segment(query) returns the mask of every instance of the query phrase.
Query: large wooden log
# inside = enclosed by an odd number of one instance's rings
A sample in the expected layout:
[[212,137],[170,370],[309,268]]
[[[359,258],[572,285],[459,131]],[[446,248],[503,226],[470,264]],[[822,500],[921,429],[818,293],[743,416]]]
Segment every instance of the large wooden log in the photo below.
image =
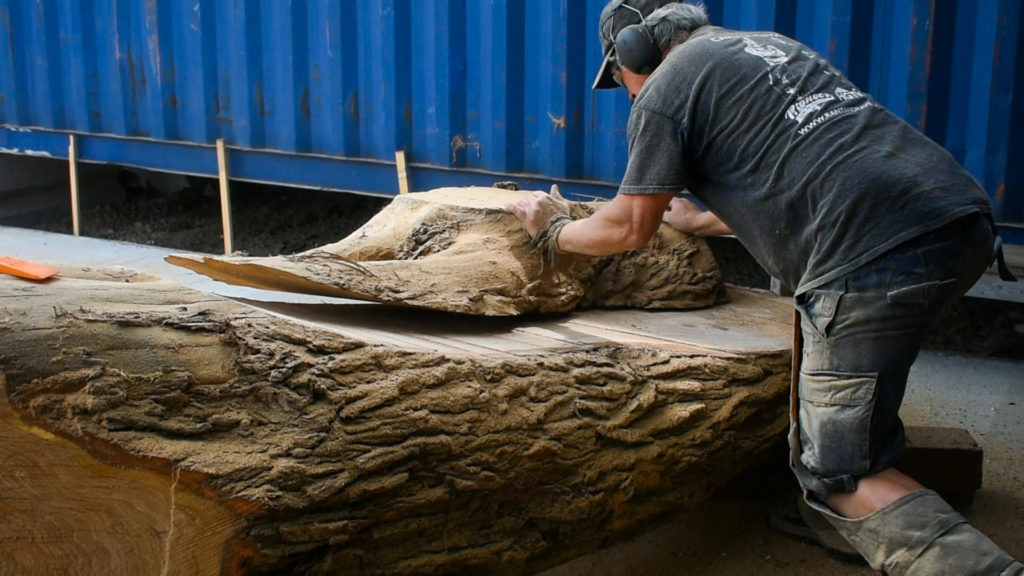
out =
[[790,311],[776,300],[758,293],[734,292],[731,304],[693,312],[593,311],[546,319],[476,318],[363,304],[313,307],[302,321],[281,316],[295,311],[284,306],[268,311],[121,271],[63,269],[62,278],[41,285],[0,276],[0,371],[11,410],[0,406],[0,572],[101,574],[530,574],[637,532],[652,519],[705,498],[716,488],[755,464],[785,429],[789,355],[784,345]]

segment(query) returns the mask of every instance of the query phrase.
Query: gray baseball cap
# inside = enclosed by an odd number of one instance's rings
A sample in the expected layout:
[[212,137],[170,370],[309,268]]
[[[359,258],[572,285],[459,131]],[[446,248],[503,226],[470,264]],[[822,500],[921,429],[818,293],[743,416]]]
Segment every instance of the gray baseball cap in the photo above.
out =
[[599,22],[600,39],[602,44],[603,61],[592,86],[593,90],[615,88],[619,87],[612,76],[618,66],[614,46],[614,39],[623,28],[641,22],[641,13],[645,18],[657,9],[679,0],[611,0],[602,11]]

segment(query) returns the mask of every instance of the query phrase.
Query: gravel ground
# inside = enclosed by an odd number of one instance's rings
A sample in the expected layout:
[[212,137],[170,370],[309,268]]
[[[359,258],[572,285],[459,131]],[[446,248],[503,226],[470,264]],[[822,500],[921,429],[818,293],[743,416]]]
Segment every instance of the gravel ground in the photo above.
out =
[[[234,251],[254,256],[292,254],[339,240],[355,230],[391,201],[387,198],[232,182],[231,196]],[[198,180],[192,187],[173,193],[163,193],[140,188],[127,189],[124,201],[83,207],[81,217],[81,233],[86,236],[214,254],[224,253],[219,195],[215,184]],[[57,232],[68,232],[71,228],[70,216],[39,222],[33,228]]]

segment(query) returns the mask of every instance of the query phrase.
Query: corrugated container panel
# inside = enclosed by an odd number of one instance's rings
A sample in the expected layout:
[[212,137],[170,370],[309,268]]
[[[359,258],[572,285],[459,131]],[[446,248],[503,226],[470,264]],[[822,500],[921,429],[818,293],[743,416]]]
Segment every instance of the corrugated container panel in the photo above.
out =
[[[357,43],[359,54],[358,79],[360,107],[360,157],[385,160],[393,158],[395,150],[409,145],[412,127],[411,52],[411,33],[410,24],[411,2],[399,0],[361,0],[355,8],[358,24]],[[417,35],[421,33],[421,28],[417,26]]]
[[523,59],[525,37],[524,6],[519,0],[496,0],[485,2],[468,0],[465,7],[465,122],[464,133],[457,131],[450,146],[450,155],[468,168],[507,173],[521,171],[523,164],[523,127],[521,120],[523,113],[523,95],[520,89],[523,85],[526,64]]
[[96,74],[94,78],[86,78],[87,86],[99,94],[97,107],[87,112],[96,118],[92,132],[130,136],[127,110],[131,107],[133,94],[127,89],[124,80],[127,76],[122,40],[124,15],[128,3],[115,4],[101,1],[93,3],[92,18],[87,20],[83,18],[82,32],[94,38],[95,57],[88,54],[84,57],[95,61]]
[[354,82],[357,56],[354,19],[348,17],[340,0],[309,3],[307,15],[310,23],[308,41],[309,63],[308,94],[307,99],[311,149],[327,155],[358,155],[357,90]]
[[245,0],[223,0],[215,3],[216,17],[216,52],[209,57],[217,59],[217,70],[218,86],[216,99],[217,135],[233,145],[248,148],[265,148],[264,125],[262,121],[263,83],[261,62],[263,45],[260,38],[259,13],[258,6]]
[[306,3],[301,1],[280,0],[275,2],[265,2],[260,5],[260,22],[261,38],[264,49],[274,51],[273,57],[262,57],[259,71],[263,86],[260,113],[265,124],[265,141],[263,147],[279,150],[310,152],[309,130],[310,116],[308,101],[308,56]]
[[[1003,63],[999,69],[1004,79],[1000,84],[1000,89],[1007,88],[1010,94],[1001,96],[1008,102],[1010,111],[1006,118],[996,120],[996,122],[1006,120],[1006,129],[1009,135],[1006,145],[1006,162],[1001,166],[993,162],[993,170],[997,175],[1002,170],[1006,177],[1003,185],[994,190],[996,209],[1004,222],[1024,223],[1024,152],[1024,73],[1024,25],[1020,25],[1024,20],[1020,2],[1012,2],[1008,3],[1008,19],[1016,18],[1019,24],[1017,28],[1008,28],[1006,34],[1008,36],[1005,49],[1013,53],[1012,63]],[[1024,244],[1024,239],[1015,241]]]
[[[419,33],[413,35],[411,50],[412,88],[411,106],[412,112],[411,125],[419,128],[412,131],[410,154],[419,161],[440,165],[466,165],[465,157],[473,152],[480,153],[480,143],[470,141],[466,132],[466,58],[469,50],[466,41],[466,0],[422,0],[413,4],[412,20],[419,29]],[[437,145],[448,142],[449,146]]]
[[[208,175],[217,173],[213,146],[219,138],[228,143],[232,178],[383,194],[396,194],[395,150],[407,152],[413,188],[514,179],[543,187],[556,181],[576,195],[612,195],[626,163],[629,102],[622,91],[590,91],[590,83],[602,59],[597,23],[603,0],[0,0],[0,149],[65,157],[67,133],[79,134],[81,159]],[[706,0],[713,23],[741,29],[773,29],[799,39],[826,56],[862,88],[944,146],[987,187],[1002,221],[1024,223],[1023,94],[1021,0]]]

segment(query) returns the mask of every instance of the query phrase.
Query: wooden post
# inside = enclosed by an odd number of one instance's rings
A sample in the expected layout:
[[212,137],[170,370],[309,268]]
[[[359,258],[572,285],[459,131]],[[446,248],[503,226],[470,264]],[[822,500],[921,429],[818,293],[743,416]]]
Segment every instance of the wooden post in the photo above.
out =
[[409,191],[409,187],[405,154],[404,150],[398,150],[395,152],[397,173],[398,177],[399,191],[400,194],[407,194]]
[[77,166],[77,142],[75,134],[69,134],[69,146],[68,151],[71,204],[73,235],[80,236],[80,213],[79,190],[79,184]]
[[229,188],[228,168],[227,151],[225,141],[221,139],[216,140],[221,207],[224,248],[224,252],[227,256],[233,253],[233,237],[231,215],[231,208]]

